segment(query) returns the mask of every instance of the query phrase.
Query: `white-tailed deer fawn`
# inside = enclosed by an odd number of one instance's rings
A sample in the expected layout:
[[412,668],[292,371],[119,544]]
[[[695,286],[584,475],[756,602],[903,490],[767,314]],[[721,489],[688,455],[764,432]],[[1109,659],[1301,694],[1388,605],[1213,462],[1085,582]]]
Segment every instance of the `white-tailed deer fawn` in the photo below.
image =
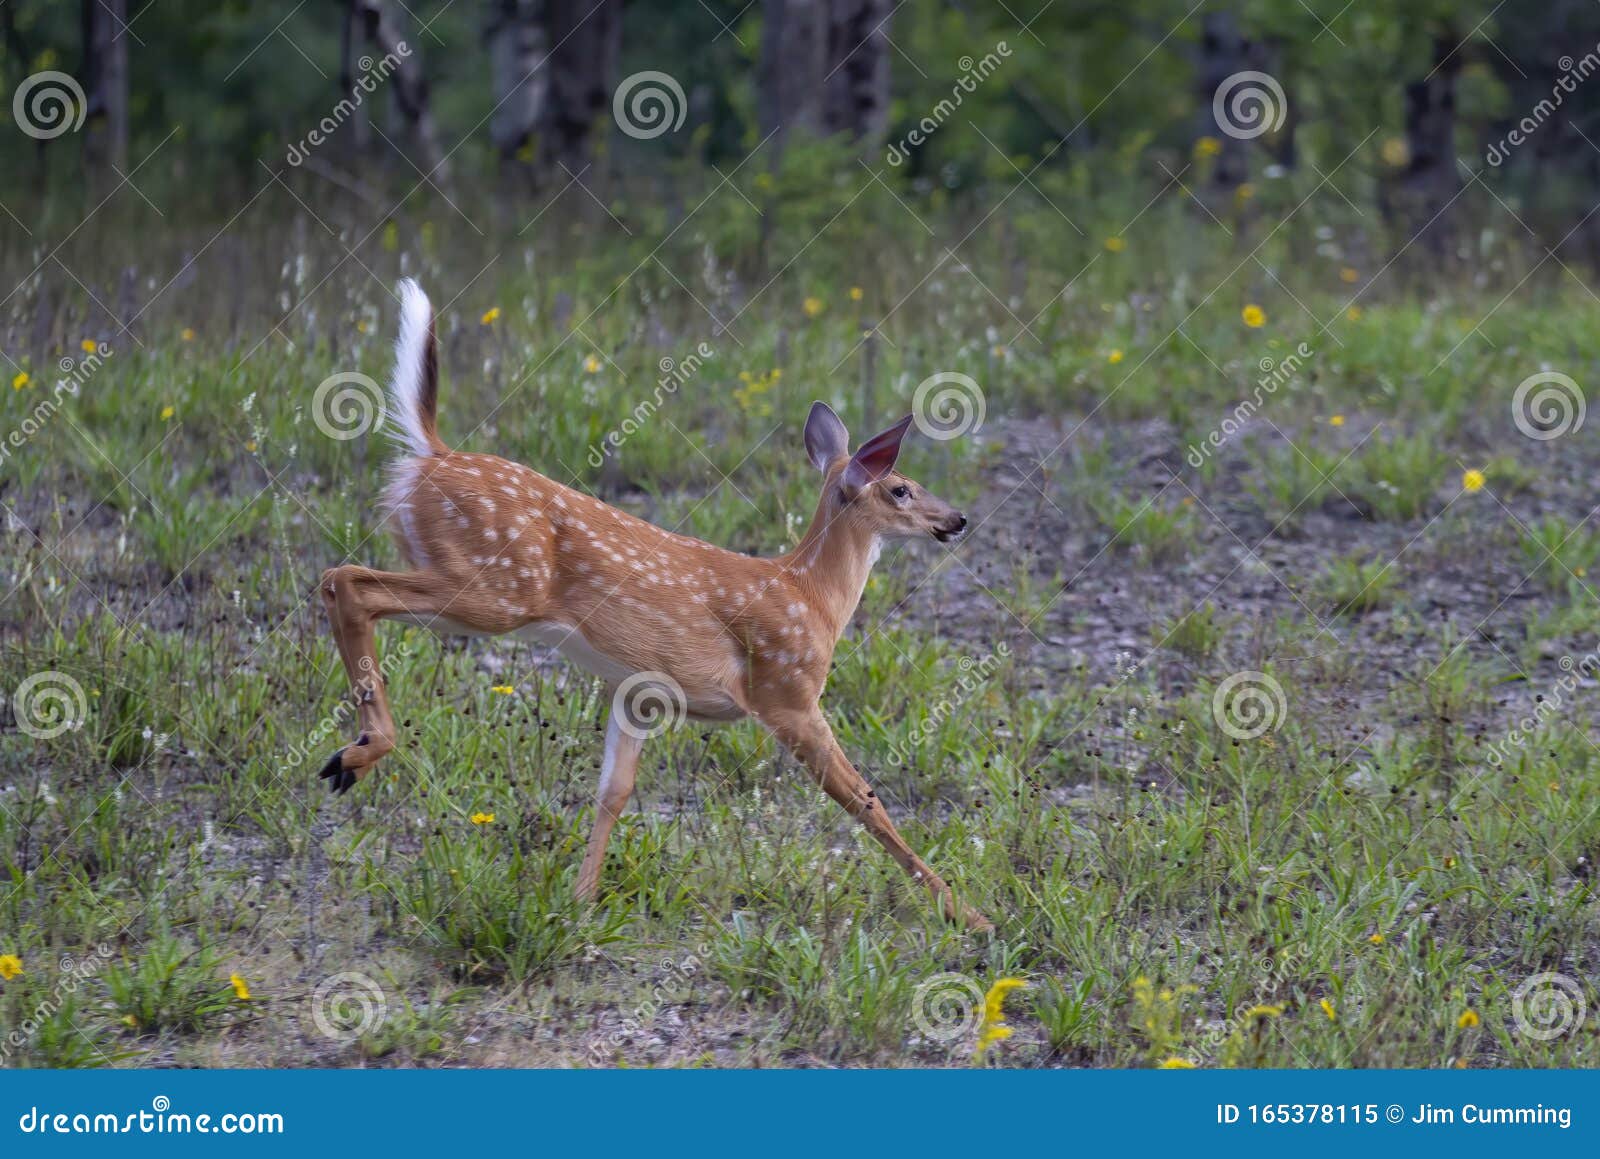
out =
[[[827,405],[814,403],[805,427],[805,451],[825,479],[813,522],[793,552],[774,558],[753,558],[668,532],[506,459],[449,450],[436,433],[438,358],[431,305],[414,281],[401,284],[402,311],[390,410],[403,448],[382,503],[410,571],[390,574],[351,564],[327,570],[319,585],[341,657],[355,688],[361,733],[331,757],[321,774],[339,794],[364,777],[398,740],[373,642],[375,623],[387,617],[469,636],[520,633],[554,646],[615,688],[665,684],[692,720],[729,721],[753,715],[779,738],[833,799],[859,820],[909,874],[937,898],[946,916],[984,930],[988,919],[957,902],[951,890],[905,843],[876,795],[842,752],[818,704],[836,643],[853,615],[883,538],[927,536],[946,542],[964,530],[965,517],[893,469],[910,417],[870,439],[851,456],[845,425]],[[644,734],[628,722],[628,705],[615,698],[608,726],[593,830],[575,887],[584,900],[596,896],[607,840],[634,787]]]

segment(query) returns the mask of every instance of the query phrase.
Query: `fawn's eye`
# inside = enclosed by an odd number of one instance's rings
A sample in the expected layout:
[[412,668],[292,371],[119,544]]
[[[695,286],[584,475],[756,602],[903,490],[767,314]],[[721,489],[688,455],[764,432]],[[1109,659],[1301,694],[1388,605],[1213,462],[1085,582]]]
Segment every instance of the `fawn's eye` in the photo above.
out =
[[891,495],[898,500],[904,500],[909,498],[911,494],[911,490],[909,486],[902,484],[894,487],[891,491]]

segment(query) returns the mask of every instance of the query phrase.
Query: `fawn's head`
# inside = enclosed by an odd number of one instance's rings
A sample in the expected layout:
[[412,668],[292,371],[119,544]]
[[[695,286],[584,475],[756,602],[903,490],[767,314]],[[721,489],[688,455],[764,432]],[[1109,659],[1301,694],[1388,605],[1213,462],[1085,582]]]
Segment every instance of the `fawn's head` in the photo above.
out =
[[822,511],[829,522],[842,521],[882,537],[911,538],[929,535],[945,543],[957,537],[968,523],[964,515],[913,480],[894,470],[902,440],[913,420],[911,416],[867,440],[851,456],[848,431],[835,412],[821,401],[814,403],[805,425],[805,446],[812,462],[826,477]]

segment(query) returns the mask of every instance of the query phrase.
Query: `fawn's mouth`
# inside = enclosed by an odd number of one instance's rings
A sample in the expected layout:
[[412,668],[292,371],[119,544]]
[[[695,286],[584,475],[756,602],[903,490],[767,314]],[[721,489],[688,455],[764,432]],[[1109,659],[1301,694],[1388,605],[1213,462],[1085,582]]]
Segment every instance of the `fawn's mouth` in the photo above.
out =
[[967,526],[967,520],[965,516],[957,515],[954,520],[941,526],[935,528],[932,533],[935,539],[942,543],[948,543],[959,537]]

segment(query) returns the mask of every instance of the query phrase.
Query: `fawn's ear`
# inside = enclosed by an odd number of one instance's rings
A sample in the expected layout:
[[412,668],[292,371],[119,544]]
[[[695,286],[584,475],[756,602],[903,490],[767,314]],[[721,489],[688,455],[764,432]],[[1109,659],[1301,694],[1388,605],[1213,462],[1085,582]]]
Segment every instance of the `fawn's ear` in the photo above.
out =
[[849,438],[847,429],[835,412],[824,402],[818,401],[813,404],[804,428],[804,439],[806,450],[811,461],[818,470],[825,472],[834,461],[848,454]]
[[852,497],[867,485],[888,475],[893,469],[899,454],[902,440],[914,417],[909,415],[905,419],[863,443],[851,459],[844,474],[842,485],[847,497]]

